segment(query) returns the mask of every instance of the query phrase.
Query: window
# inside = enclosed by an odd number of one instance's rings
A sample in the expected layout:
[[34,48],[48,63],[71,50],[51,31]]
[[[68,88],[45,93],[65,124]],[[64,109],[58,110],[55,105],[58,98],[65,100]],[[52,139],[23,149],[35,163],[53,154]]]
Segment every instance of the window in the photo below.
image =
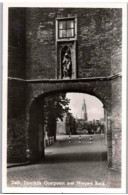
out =
[[66,17],[68,18],[57,18],[56,21],[56,41],[72,41],[77,40],[77,18],[75,17],[70,17],[72,18]]
[[72,79],[76,78],[76,51],[77,33],[77,16],[72,17],[58,18],[56,20],[56,37],[57,55],[57,78],[62,79]]
[[59,32],[58,33],[59,37],[57,38],[70,38],[71,36],[71,38],[75,36],[75,25],[74,21],[75,23],[74,19],[70,19],[66,20],[60,20],[58,23],[58,30]]

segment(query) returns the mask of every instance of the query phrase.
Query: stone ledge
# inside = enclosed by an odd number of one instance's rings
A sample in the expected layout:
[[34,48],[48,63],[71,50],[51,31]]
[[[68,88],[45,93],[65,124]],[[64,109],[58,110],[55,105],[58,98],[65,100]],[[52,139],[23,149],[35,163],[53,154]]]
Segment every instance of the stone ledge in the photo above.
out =
[[68,79],[32,79],[28,80],[30,79],[25,79],[10,77],[8,77],[9,80],[22,81],[22,82],[35,83],[54,83],[69,82],[81,82],[86,81],[84,82],[91,81],[89,82],[93,81],[91,82],[96,81],[107,81],[115,79],[119,77],[122,77],[122,74],[121,73],[117,73],[119,74],[109,76],[107,77],[96,77],[84,78]]

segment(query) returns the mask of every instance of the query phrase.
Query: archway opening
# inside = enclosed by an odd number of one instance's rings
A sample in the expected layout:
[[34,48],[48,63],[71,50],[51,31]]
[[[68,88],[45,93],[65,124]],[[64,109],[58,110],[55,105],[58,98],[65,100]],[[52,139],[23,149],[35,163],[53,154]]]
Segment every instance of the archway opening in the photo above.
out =
[[[41,160],[37,162],[42,166],[43,174],[46,174],[48,178],[54,182],[57,180],[60,181],[62,176],[65,182],[59,187],[66,187],[68,180],[72,181],[72,187],[86,187],[82,185],[89,183],[88,187],[92,187],[94,184],[94,187],[110,187],[110,180],[114,178],[115,180],[115,174],[111,175],[111,171],[108,169],[107,154],[107,139],[106,135],[107,125],[107,113],[105,105],[96,97],[89,94],[83,93],[81,92],[59,91],[53,93],[43,94],[36,98],[32,103],[30,109],[28,139],[28,145],[30,154],[29,157],[31,161]],[[47,187],[50,187],[51,183],[47,183]],[[84,184],[82,182],[83,180]]]
[[[75,182],[74,177],[78,181],[83,177],[87,183],[86,173],[88,176],[89,180],[94,182],[100,178],[100,182],[106,186],[105,182],[107,175],[108,168],[107,163],[107,148],[105,139],[106,139],[105,132],[106,134],[106,125],[104,111],[104,106],[102,102],[96,97],[88,94],[75,92],[61,92],[61,91],[57,93],[47,94],[36,99],[33,103],[30,110],[30,123],[29,127],[30,139],[30,147],[32,160],[37,161],[48,168],[54,167],[56,171],[50,177],[54,180],[53,176],[59,179],[58,172],[63,175],[65,181],[68,181],[68,178]],[[79,166],[80,168],[76,175],[75,171]],[[64,172],[63,169],[68,170]],[[80,184],[76,184],[75,187]],[[53,170],[50,171],[53,173]]]
[[[66,151],[66,155],[69,154],[71,158],[71,153],[74,154],[73,158],[77,159],[77,155],[81,155],[82,158],[85,157],[84,161],[89,160],[93,160],[93,158],[101,160],[107,160],[107,153],[106,140],[105,142],[106,136],[105,137],[106,130],[106,126],[104,114],[104,108],[102,102],[97,98],[93,96],[87,94],[81,93],[73,93],[69,92],[64,94],[56,94],[49,96],[44,99],[45,104],[48,104],[44,114],[46,119],[44,131],[45,136],[44,140],[45,144],[45,158],[52,156],[48,154],[52,154],[52,147],[55,151],[54,143],[57,142],[58,146],[63,145],[63,149]],[[68,147],[72,145],[73,143],[73,149],[67,150],[64,146],[68,145]],[[88,150],[92,150],[89,155],[89,151],[85,151],[86,143],[89,147]],[[76,155],[75,157],[75,150],[77,151]],[[61,155],[61,150],[58,151]],[[85,153],[88,155],[86,157]],[[79,148],[79,151],[76,150]],[[81,147],[79,147],[81,143]],[[63,159],[64,161],[64,154]],[[62,156],[59,157],[62,158]],[[67,160],[67,155],[66,158]]]
[[[40,97],[34,100],[30,108],[29,125],[29,129],[28,133],[29,140],[28,142],[33,152],[32,156],[35,158],[40,155],[39,154],[44,156],[44,153],[46,145],[49,145],[49,142],[56,142],[57,138],[61,135],[68,135],[70,140],[71,135],[79,135],[79,139],[81,139],[81,136],[90,135],[90,141],[94,135],[101,135],[102,139],[107,143],[107,135],[106,137],[107,128],[106,113],[103,104],[97,97],[87,94],[83,93],[71,92],[60,92],[46,95],[44,97],[40,96]],[[32,140],[34,136],[35,140]],[[37,155],[34,157],[34,153]]]

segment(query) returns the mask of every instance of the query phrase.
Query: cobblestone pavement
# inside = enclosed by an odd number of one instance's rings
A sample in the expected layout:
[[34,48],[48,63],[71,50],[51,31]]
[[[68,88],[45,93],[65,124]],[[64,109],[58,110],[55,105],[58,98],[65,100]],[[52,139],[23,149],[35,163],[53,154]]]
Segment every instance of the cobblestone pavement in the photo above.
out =
[[75,187],[79,188],[79,187],[83,188],[94,187],[102,187],[100,188],[109,187],[116,188],[120,187],[120,173],[108,169],[107,164],[107,160],[106,147],[102,136],[98,136],[94,137],[93,141],[94,142],[90,143],[88,137],[84,136],[80,144],[78,140],[78,136],[73,136],[70,144],[68,141],[68,137],[63,138],[59,137],[59,141],[52,146],[46,147],[46,157],[40,163],[26,166],[10,168],[8,170],[8,187],[19,187]]

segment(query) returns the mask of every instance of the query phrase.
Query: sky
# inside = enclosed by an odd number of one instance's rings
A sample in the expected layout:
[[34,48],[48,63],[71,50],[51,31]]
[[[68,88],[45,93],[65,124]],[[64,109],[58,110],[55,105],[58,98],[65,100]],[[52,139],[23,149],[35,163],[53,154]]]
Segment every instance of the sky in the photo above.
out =
[[87,94],[81,93],[68,93],[67,92],[66,97],[70,99],[70,103],[69,106],[74,117],[81,118],[81,113],[83,101],[85,99],[86,106],[88,118],[88,120],[92,120],[94,119],[99,120],[99,119],[104,117],[104,111],[102,102],[97,98],[93,96]]

